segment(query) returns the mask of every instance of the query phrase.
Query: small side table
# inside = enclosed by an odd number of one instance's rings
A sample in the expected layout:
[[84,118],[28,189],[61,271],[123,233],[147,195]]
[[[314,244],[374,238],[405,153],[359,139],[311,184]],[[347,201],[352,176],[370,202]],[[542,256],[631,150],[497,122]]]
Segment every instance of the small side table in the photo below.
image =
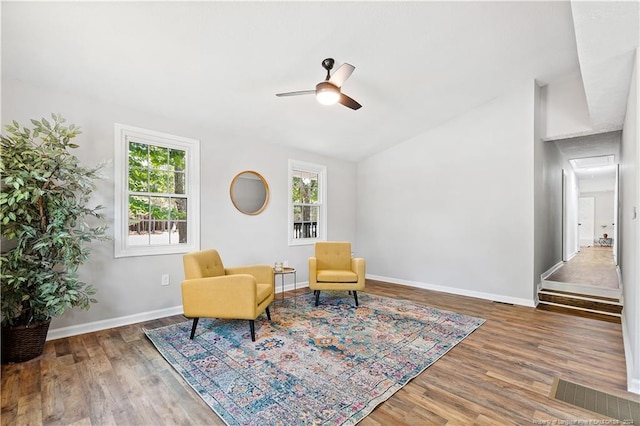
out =
[[282,297],[284,300],[284,289],[285,275],[293,274],[293,278],[294,290],[295,291],[297,286],[297,282],[296,269],[292,267],[285,267],[280,271],[276,271],[274,268],[274,283],[275,285],[276,278],[279,274],[281,277],[281,287]]
[[613,239],[611,238],[600,238],[599,241],[599,245],[605,247],[612,247]]

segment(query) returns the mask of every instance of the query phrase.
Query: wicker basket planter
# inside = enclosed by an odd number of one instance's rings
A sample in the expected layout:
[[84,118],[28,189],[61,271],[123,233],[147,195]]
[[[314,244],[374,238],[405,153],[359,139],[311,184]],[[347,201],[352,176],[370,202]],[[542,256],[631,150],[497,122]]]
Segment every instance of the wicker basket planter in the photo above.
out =
[[51,320],[42,322],[30,324],[29,326],[2,326],[1,331],[1,360],[2,364],[23,362],[40,356],[43,352],[45,342]]

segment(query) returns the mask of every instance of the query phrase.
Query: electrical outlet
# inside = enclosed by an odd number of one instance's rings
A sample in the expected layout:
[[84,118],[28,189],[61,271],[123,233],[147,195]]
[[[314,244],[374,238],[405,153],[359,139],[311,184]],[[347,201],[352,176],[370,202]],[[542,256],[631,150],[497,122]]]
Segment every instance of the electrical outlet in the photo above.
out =
[[168,286],[170,283],[170,275],[168,274],[163,274],[161,277],[161,285],[164,286]]

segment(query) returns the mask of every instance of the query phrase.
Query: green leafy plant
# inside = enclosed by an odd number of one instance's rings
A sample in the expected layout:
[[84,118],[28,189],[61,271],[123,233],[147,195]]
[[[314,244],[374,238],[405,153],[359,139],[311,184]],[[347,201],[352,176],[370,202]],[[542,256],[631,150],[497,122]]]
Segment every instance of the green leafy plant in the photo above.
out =
[[95,287],[79,280],[78,267],[87,261],[90,253],[87,244],[94,240],[107,240],[103,216],[98,212],[103,206],[87,207],[97,179],[101,178],[99,172],[105,164],[90,168],[80,166],[78,158],[69,151],[79,146],[71,141],[81,132],[76,125],[64,126],[65,120],[60,115],[52,114],[52,119],[31,120],[33,128],[24,127],[15,121],[6,126],[6,135],[2,135],[0,169],[1,176],[0,221],[3,246],[12,246],[0,256],[1,303],[2,325],[26,325],[63,314],[66,309],[77,307],[87,309],[94,302]]

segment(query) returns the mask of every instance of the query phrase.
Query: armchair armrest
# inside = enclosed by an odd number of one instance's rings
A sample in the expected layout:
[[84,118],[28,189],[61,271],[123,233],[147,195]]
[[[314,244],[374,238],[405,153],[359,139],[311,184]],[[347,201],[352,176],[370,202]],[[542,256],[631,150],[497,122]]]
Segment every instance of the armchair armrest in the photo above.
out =
[[365,273],[365,267],[366,263],[364,258],[352,258],[351,261],[351,270],[357,274],[358,276],[358,280],[364,279]]
[[309,285],[315,285],[317,282],[317,261],[316,257],[309,257]]
[[256,264],[258,265],[236,266],[238,267],[225,268],[225,273],[227,276],[239,274],[248,274],[253,276],[258,283],[263,283],[274,284],[273,268],[269,265],[263,264]]
[[244,274],[224,276],[184,280],[181,285],[184,311],[185,316],[193,318],[204,317],[254,319],[257,305],[257,281],[252,275]]

